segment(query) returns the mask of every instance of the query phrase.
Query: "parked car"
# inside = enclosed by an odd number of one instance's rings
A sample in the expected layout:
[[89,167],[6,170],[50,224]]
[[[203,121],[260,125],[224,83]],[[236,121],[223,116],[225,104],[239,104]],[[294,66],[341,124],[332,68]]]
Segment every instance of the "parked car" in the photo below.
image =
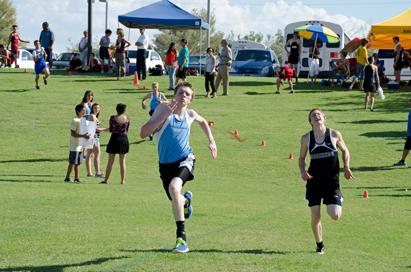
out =
[[201,69],[201,74],[203,74],[205,73],[206,63],[206,56],[194,55],[190,55],[189,58],[189,62],[187,74],[191,75],[195,75],[199,73],[200,73],[200,67]]
[[[155,51],[151,49],[147,49],[149,50],[146,50],[146,64],[147,72],[151,74],[162,75],[165,71],[162,59],[160,55]],[[136,66],[137,58],[137,50],[126,50],[126,57],[128,58],[130,67]],[[132,70],[131,67],[130,70]]]
[[58,57],[53,63],[53,67],[57,69],[64,69],[69,67],[70,59],[71,61],[72,53],[70,52],[63,52],[65,53],[61,53]]
[[[19,49],[19,55],[17,61],[19,68],[28,69],[34,69],[34,63],[33,56],[28,50],[24,49],[20,48],[22,49]],[[14,64],[10,67],[14,67],[15,64],[13,63]]]
[[235,59],[232,64],[230,74],[234,75],[253,76],[274,76],[275,67],[279,66],[279,62],[277,56],[272,50],[268,49],[242,49],[238,51]]
[[[385,73],[384,71],[385,76],[389,77],[390,78],[394,78],[394,70],[393,66],[394,62],[394,50],[381,50],[381,48],[378,52],[378,56],[379,60],[384,67],[385,69]],[[411,77],[411,69],[409,68],[405,68],[401,70],[401,76],[404,77]],[[411,53],[411,49],[407,51]]]

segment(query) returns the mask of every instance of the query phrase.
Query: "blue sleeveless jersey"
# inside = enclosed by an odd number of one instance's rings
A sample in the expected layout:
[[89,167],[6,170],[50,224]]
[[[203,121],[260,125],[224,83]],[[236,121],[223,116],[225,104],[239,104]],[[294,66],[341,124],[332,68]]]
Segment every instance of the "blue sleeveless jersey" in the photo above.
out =
[[408,114],[408,124],[407,133],[407,137],[411,137],[411,109]]
[[158,93],[160,94],[157,96],[155,96],[152,92],[150,99],[150,109],[154,111],[161,102],[162,93]]
[[195,118],[189,115],[187,110],[184,119],[180,120],[176,118],[176,115],[172,114],[169,116],[163,125],[158,134],[158,145],[159,163],[172,163],[182,159],[188,156],[193,151],[189,144],[190,132],[190,127],[194,119]]

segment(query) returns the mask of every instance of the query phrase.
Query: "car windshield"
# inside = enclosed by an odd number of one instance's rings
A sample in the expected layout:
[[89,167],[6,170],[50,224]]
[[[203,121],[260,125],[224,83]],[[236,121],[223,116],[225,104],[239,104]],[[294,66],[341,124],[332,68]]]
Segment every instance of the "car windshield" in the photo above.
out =
[[[129,50],[125,51],[127,52],[127,57],[130,58],[137,58],[137,50]],[[147,59],[148,57],[149,51],[147,50],[146,49],[145,56]]]
[[[200,56],[189,56],[189,64],[197,65],[200,64]],[[201,64],[205,64],[206,62],[206,58],[207,57],[203,56],[201,58]]]
[[237,55],[235,60],[238,61],[260,61],[271,62],[272,60],[271,55],[269,51],[259,50],[240,50]]
[[63,53],[59,56],[58,60],[61,61],[70,61],[72,54],[73,53]]

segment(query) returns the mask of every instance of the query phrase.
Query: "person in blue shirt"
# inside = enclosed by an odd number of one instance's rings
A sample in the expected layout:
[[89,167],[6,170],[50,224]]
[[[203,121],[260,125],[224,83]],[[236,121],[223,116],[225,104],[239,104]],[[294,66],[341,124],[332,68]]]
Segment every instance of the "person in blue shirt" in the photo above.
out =
[[49,75],[49,71],[46,64],[45,60],[47,57],[47,55],[44,49],[40,46],[40,42],[36,39],[34,42],[35,49],[32,54],[35,64],[35,77],[36,89],[39,90],[40,88],[38,84],[40,74],[44,72],[43,82],[44,80],[44,85],[47,85],[47,79]]
[[[407,136],[406,141],[404,147],[402,156],[401,160],[394,164],[394,166],[405,166],[407,165],[405,161],[409,153],[409,151],[411,148],[411,109],[408,113],[408,119]],[[408,101],[408,106],[410,106],[411,108],[411,97]]]
[[187,70],[189,65],[189,50],[187,46],[187,40],[183,38],[180,42],[181,48],[178,55],[178,62],[177,60],[178,67],[176,75],[176,83],[177,85],[180,79],[184,82],[186,79]]
[[162,180],[164,189],[168,197],[171,202],[173,214],[176,222],[176,244],[173,250],[175,252],[184,253],[189,251],[188,246],[185,229],[185,220],[191,216],[193,210],[192,205],[192,193],[188,191],[182,195],[181,190],[187,181],[193,180],[193,175],[195,160],[192,149],[189,142],[190,136],[190,127],[193,121],[198,123],[208,139],[208,145],[213,159],[217,158],[217,147],[210,128],[207,121],[193,110],[187,108],[194,98],[194,93],[192,85],[187,82],[182,82],[175,87],[174,94],[174,101],[170,104],[160,104],[148,122],[142,126],[140,135],[143,139],[158,129],[158,148],[160,176]]
[[[147,94],[142,100],[141,105],[142,109],[145,110],[146,108],[145,101],[150,98],[150,105],[149,103],[150,108],[149,115],[152,116],[155,110],[159,104],[163,103],[167,103],[168,101],[166,97],[163,93],[159,92],[159,83],[155,82],[153,83],[152,84],[152,92]],[[150,137],[150,141],[154,140],[153,139],[153,135],[151,133]]]
[[49,29],[49,25],[48,22],[43,22],[42,27],[43,29],[40,34],[39,40],[41,45],[44,49],[47,55],[47,60],[49,64],[49,69],[53,68],[52,67],[53,61],[53,53],[52,55],[54,40],[55,40],[54,35],[54,33]]

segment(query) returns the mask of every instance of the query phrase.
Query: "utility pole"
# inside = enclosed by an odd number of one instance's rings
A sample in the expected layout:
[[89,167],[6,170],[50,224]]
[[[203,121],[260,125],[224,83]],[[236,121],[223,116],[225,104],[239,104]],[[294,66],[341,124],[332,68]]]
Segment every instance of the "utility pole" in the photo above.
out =
[[90,59],[90,55],[92,51],[92,4],[93,0],[88,0],[88,45],[87,62],[87,66],[88,64]]
[[211,14],[210,7],[211,3],[210,5],[211,0],[207,0],[207,22],[209,26],[209,28],[207,30],[207,35],[206,40],[207,48],[211,47],[210,46],[210,34],[211,22],[210,24],[211,19],[210,12]]

